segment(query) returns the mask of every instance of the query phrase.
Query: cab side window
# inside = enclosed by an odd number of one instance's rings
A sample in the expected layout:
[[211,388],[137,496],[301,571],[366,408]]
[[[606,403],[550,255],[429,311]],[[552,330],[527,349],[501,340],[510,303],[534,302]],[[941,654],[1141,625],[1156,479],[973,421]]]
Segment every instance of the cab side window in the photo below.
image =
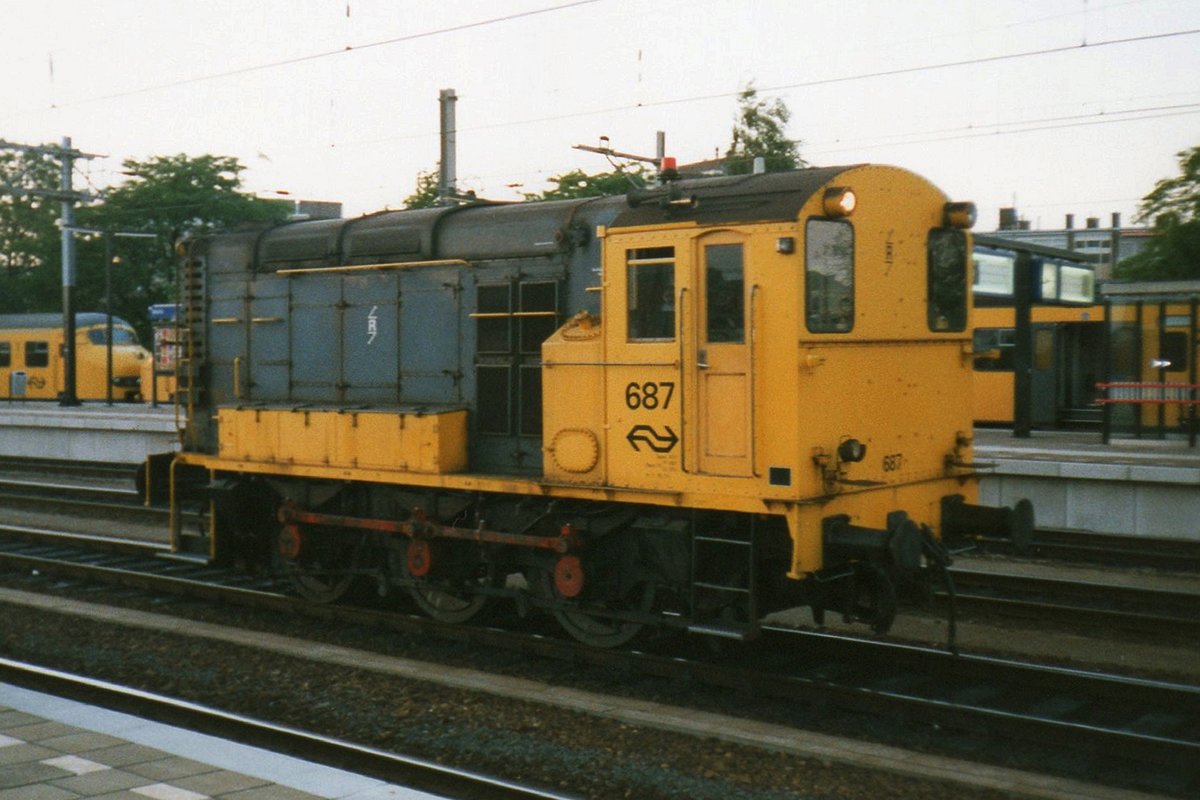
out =
[[960,332],[966,329],[967,311],[967,250],[965,233],[956,229],[935,229],[930,232],[928,240],[928,302],[927,309],[929,330],[937,332]]
[[635,249],[627,251],[627,293],[628,341],[672,341],[675,336],[675,264],[673,247]]
[[0,342],[0,368],[7,368],[11,366],[11,344],[6,341],[4,342]]
[[808,331],[815,333],[848,332],[854,327],[854,241],[853,228],[848,222],[822,219],[810,219],[806,225],[805,246],[805,317]]
[[47,341],[30,341],[25,343],[25,365],[28,368],[43,367],[49,367],[49,346]]

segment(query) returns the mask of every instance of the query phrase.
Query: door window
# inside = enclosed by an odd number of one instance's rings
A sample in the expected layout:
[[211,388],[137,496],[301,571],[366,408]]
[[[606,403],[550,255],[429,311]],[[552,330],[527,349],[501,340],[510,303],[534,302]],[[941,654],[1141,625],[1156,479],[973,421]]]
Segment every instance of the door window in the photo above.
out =
[[743,343],[745,334],[744,284],[743,269],[743,249],[741,244],[718,244],[705,247],[706,271],[706,340],[711,343]]

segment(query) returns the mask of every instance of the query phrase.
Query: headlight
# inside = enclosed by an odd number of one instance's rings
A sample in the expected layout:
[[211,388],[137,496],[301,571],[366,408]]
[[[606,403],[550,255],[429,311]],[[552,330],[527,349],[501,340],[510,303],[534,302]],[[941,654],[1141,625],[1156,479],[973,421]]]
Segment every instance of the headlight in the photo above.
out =
[[825,190],[823,201],[823,207],[826,215],[832,217],[845,217],[851,215],[856,207],[857,201],[856,196],[852,190],[846,187],[833,187]]

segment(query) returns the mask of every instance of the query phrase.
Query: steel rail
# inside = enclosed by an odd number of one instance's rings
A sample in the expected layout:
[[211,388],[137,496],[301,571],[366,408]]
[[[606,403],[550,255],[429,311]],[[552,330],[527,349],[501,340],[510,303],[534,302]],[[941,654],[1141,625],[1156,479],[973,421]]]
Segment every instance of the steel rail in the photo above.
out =
[[[727,688],[884,717],[898,716],[976,733],[986,731],[1003,738],[1042,742],[1057,749],[1074,748],[1159,765],[1200,764],[1200,687],[1116,676],[972,655],[955,655],[936,649],[790,629],[769,628],[762,643],[736,652],[725,664],[641,651],[596,650],[553,638],[510,631],[445,625],[400,613],[343,606],[313,606],[276,593],[213,583],[231,574],[193,564],[174,564],[172,568],[188,568],[186,575],[156,575],[122,566],[58,564],[49,556],[0,551],[0,563],[135,586],[148,591],[163,591],[304,614],[350,624],[373,625],[610,669],[614,667],[650,676],[690,680],[712,687]],[[163,566],[164,558],[143,559]]]
[[427,761],[315,734],[189,702],[60,671],[0,658],[0,679],[8,683],[258,747],[456,800],[568,800],[568,796],[444,766]]
[[[1193,637],[1200,635],[1200,593],[1087,581],[1039,577],[953,567],[950,571],[954,581],[959,610],[1054,621],[1077,625],[1097,625],[1162,636]],[[938,598],[944,602],[947,596],[939,593]]]
[[[1128,567],[1139,566],[1186,572],[1200,572],[1200,540],[1096,533],[1087,531],[1049,529],[1037,529],[1034,534],[1029,550],[1029,555],[1063,561],[1123,566]],[[1011,554],[1014,550],[1011,540],[982,537],[974,541],[987,552]]]
[[108,477],[115,479],[131,479],[136,471],[136,464],[123,463],[119,462],[89,461],[9,456],[0,456],[0,472],[18,471],[26,473],[33,472],[74,475],[85,474]]

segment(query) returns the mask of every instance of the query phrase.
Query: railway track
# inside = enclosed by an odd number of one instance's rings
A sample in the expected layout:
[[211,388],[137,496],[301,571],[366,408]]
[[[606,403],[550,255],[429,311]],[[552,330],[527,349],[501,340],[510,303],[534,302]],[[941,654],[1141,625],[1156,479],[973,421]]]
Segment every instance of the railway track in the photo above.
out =
[[[1200,541],[1171,538],[1160,538],[1096,533],[1084,531],[1049,529],[1036,529],[1028,552],[1029,556],[1071,563],[1080,563],[1127,567],[1144,567],[1182,572],[1200,573]],[[984,552],[1010,555],[1015,553],[1012,540],[982,537],[974,541]]]
[[220,710],[0,657],[0,681],[99,706],[187,729],[232,740],[310,761],[349,770],[387,782],[457,800],[568,800],[565,796],[447,767],[422,760],[321,736]]
[[717,691],[732,689],[796,703],[798,707],[821,707],[888,720],[902,719],[925,730],[942,729],[949,738],[984,737],[1000,748],[1034,742],[1057,754],[1075,752],[1088,763],[1099,757],[1105,769],[1155,770],[1184,793],[1200,786],[1200,687],[1106,675],[972,655],[953,655],[942,650],[787,629],[769,629],[760,643],[734,650],[723,659],[678,657],[679,639],[653,643],[640,652],[597,651],[543,635],[442,625],[405,614],[344,606],[309,606],[282,595],[272,583],[202,565],[163,558],[161,548],[129,548],[101,555],[64,544],[5,539],[0,544],[0,567],[135,587],[144,592],[181,594],[338,621],[440,637],[485,648],[511,650],[593,667],[699,684]]
[[[956,567],[951,570],[956,592],[955,601],[958,611],[978,615],[1014,617],[1047,621],[1070,626],[1099,627],[1105,630],[1124,630],[1167,640],[1196,641],[1200,634],[1200,591],[1119,584],[1111,581],[1075,580]],[[949,601],[948,593],[941,592],[936,596],[943,608]]]

